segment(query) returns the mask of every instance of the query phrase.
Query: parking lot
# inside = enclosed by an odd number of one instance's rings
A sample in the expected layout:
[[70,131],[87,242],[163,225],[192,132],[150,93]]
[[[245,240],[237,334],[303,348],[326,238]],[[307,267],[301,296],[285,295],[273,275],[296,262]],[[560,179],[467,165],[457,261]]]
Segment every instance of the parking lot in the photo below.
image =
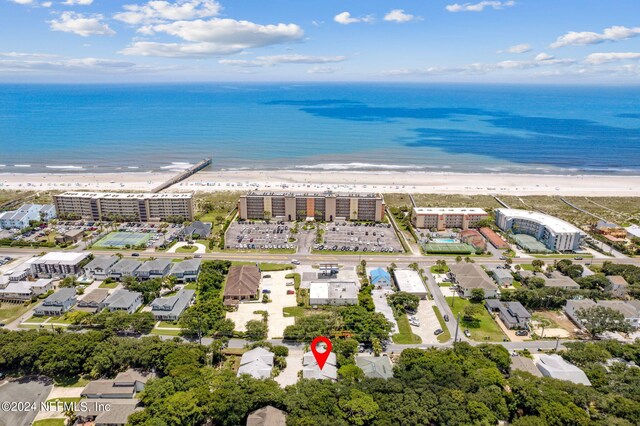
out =
[[403,252],[403,248],[394,230],[390,224],[382,223],[372,224],[368,223],[346,222],[333,222],[320,225],[323,233],[322,238],[322,242],[314,245],[315,250],[366,252]]
[[292,235],[291,230],[292,223],[288,222],[243,221],[239,221],[231,223],[227,231],[225,241],[226,248],[231,249],[296,249],[297,243],[289,241]]
[[285,328],[289,325],[293,325],[295,321],[295,317],[284,317],[283,310],[284,307],[296,306],[296,298],[295,294],[286,294],[290,291],[294,289],[293,285],[285,285],[294,281],[284,277],[292,271],[280,271],[266,272],[262,273],[262,278],[259,290],[261,299],[266,290],[272,302],[267,303],[253,302],[239,304],[237,311],[227,313],[227,318],[233,320],[236,326],[236,331],[246,331],[246,322],[250,320],[262,320],[262,316],[253,312],[263,310],[268,311],[268,338],[282,338]]
[[45,401],[51,391],[52,385],[50,379],[42,378],[24,378],[3,383],[0,387],[0,401],[5,402],[26,402],[36,404],[36,410],[27,409],[21,410],[4,410],[0,416],[0,426],[29,425],[32,423],[38,413],[41,403]]
[[434,333],[436,329],[441,327],[433,309],[435,302],[431,300],[420,300],[416,314],[411,316],[415,317],[419,320],[420,326],[411,325],[412,332],[421,337],[422,343],[431,344],[438,344],[437,337]]

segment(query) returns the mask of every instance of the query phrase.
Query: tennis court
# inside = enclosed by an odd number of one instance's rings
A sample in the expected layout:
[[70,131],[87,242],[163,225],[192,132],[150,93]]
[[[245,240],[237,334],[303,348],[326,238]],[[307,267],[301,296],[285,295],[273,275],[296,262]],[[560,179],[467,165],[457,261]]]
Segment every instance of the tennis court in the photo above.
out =
[[441,254],[470,254],[475,253],[475,248],[470,245],[462,243],[427,243],[423,245],[426,253]]
[[115,232],[111,232],[93,245],[95,247],[119,247],[119,248],[128,246],[133,247],[146,244],[150,239],[153,233],[125,232],[121,232],[117,231]]

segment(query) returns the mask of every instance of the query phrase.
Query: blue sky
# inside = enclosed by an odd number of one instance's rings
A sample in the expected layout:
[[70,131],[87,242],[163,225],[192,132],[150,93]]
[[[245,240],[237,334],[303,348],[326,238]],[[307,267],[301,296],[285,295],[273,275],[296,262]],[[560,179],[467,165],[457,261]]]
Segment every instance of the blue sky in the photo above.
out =
[[0,82],[117,82],[206,81],[414,81],[437,82],[640,84],[640,0],[626,0],[353,0],[178,0],[156,1],[111,0],[0,0]]

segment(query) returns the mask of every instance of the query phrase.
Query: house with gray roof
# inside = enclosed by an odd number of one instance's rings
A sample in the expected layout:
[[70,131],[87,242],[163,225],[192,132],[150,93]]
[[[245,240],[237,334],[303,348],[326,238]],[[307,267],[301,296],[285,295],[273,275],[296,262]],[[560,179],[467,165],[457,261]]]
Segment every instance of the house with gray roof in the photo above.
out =
[[585,328],[578,316],[578,311],[581,309],[588,309],[595,306],[600,306],[612,309],[622,314],[627,322],[635,328],[640,328],[640,301],[636,300],[629,301],[613,300],[602,300],[595,302],[590,299],[586,299],[582,300],[568,300],[564,309],[567,316],[580,328]]
[[550,277],[547,277],[542,274],[538,275],[544,279],[545,279],[545,287],[557,288],[566,289],[579,289],[580,285],[568,276],[564,275],[558,271],[553,271]]
[[62,288],[46,298],[41,305],[37,306],[34,310],[34,316],[59,316],[67,312],[76,302],[76,292],[75,288]]
[[53,289],[53,280],[49,279],[39,279],[36,281],[5,281],[0,284],[0,300],[11,301],[21,301],[30,300],[32,297],[44,294]]
[[195,296],[195,290],[180,289],[175,295],[167,297],[157,298],[151,303],[152,312],[155,320],[164,321],[176,321],[191,303],[191,302]]
[[129,259],[123,258],[109,268],[108,273],[109,277],[115,280],[121,280],[125,277],[130,276],[135,276],[136,270],[142,266],[142,262],[133,259]]
[[321,370],[312,352],[310,351],[304,354],[302,365],[303,363],[302,377],[309,379],[329,380],[336,381],[337,379],[337,358],[334,352],[330,353],[325,364]]
[[556,379],[568,381],[578,384],[582,384],[587,386],[591,386],[591,384],[585,373],[581,369],[566,361],[559,355],[554,354],[552,355],[539,355],[533,355],[536,365],[542,374],[547,377],[551,377]]
[[179,262],[175,263],[173,267],[170,272],[170,275],[175,277],[178,282],[195,282],[200,272],[201,264],[201,259],[189,259]]
[[393,377],[393,368],[390,360],[388,356],[356,356],[356,365],[363,370],[366,377],[373,378],[389,379]]
[[274,407],[270,406],[265,406],[249,414],[247,419],[246,426],[286,426],[286,420],[287,416],[285,412]]
[[105,308],[112,312],[117,311],[125,311],[130,314],[134,313],[143,303],[143,297],[142,293],[130,291],[125,289],[119,289],[110,294],[101,304],[101,309]]
[[172,265],[171,259],[159,258],[160,259],[151,260],[144,263],[133,273],[138,279],[143,280],[151,279],[156,278],[164,278],[168,274],[171,269]]
[[263,379],[270,378],[274,363],[274,354],[265,348],[257,347],[246,352],[242,355],[237,375],[247,374],[258,379]]
[[131,369],[118,374],[114,380],[95,380],[88,383],[81,393],[81,397],[93,399],[133,399],[135,395],[143,390],[148,380],[156,376],[152,373],[144,373]]
[[486,298],[495,298],[498,294],[498,287],[488,275],[481,266],[474,263],[459,263],[450,266],[449,276],[454,284],[456,284],[459,292],[464,297],[471,297],[473,289],[483,289]]
[[118,256],[112,255],[104,255],[100,256],[97,256],[83,268],[86,275],[99,280],[103,280],[107,278],[109,269],[114,265],[120,260]]
[[189,225],[183,228],[183,230],[178,233],[178,239],[181,241],[193,240],[198,239],[206,239],[210,236],[212,228],[212,224],[207,222],[195,221]]
[[[91,398],[82,400],[83,404],[78,404],[75,413],[77,420],[76,424],[80,425],[89,424],[96,426],[126,426],[128,423],[128,417],[135,412],[143,410],[139,405],[139,400],[135,398],[129,399],[120,399],[104,398],[96,399]],[[105,410],[106,403],[111,409]]]
[[537,367],[534,361],[528,357],[522,356],[511,356],[511,370],[517,370],[526,372],[536,377],[543,377],[543,375]]
[[77,305],[77,310],[93,313],[95,313],[102,309],[103,303],[109,294],[109,290],[103,289],[98,288],[84,295],[82,299],[78,300]]
[[498,265],[488,267],[488,272],[499,286],[512,286],[514,279],[510,269],[508,268],[504,268]]
[[628,294],[628,283],[623,276],[617,275],[606,276],[611,285],[610,290],[613,297],[621,299],[625,299]]
[[528,327],[528,324],[531,318],[531,315],[520,302],[505,302],[495,299],[490,299],[485,301],[485,305],[489,312],[498,313],[499,317],[506,326],[511,329],[524,329]]

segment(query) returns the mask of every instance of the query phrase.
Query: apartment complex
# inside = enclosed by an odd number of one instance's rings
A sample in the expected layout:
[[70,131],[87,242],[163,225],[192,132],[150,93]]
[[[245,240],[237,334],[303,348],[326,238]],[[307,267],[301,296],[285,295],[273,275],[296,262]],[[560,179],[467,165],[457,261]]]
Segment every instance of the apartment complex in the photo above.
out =
[[515,209],[495,209],[496,223],[500,229],[506,232],[510,231],[514,234],[524,234],[533,236],[548,249],[560,252],[571,251],[578,251],[586,234],[578,228],[563,220],[539,212]]
[[252,192],[241,196],[238,205],[239,217],[244,220],[272,218],[287,221],[312,219],[323,221],[345,220],[382,221],[384,217],[385,204],[381,194],[338,194],[329,192],[319,193]]
[[488,218],[488,214],[481,208],[428,208],[414,207],[412,213],[412,222],[415,228],[420,228],[441,230],[456,228],[464,230],[477,227],[480,221]]
[[193,193],[168,193],[164,194],[148,193],[109,193],[87,192],[67,192],[59,195],[54,195],[54,202],[58,213],[61,217],[78,218],[86,220],[96,220],[136,221],[147,222],[162,221],[174,218],[181,218],[186,221],[193,221],[194,213]]
[[56,217],[56,211],[53,205],[24,204],[16,210],[10,211],[0,212],[0,228],[9,229],[22,229],[28,227],[31,221],[47,221]]

